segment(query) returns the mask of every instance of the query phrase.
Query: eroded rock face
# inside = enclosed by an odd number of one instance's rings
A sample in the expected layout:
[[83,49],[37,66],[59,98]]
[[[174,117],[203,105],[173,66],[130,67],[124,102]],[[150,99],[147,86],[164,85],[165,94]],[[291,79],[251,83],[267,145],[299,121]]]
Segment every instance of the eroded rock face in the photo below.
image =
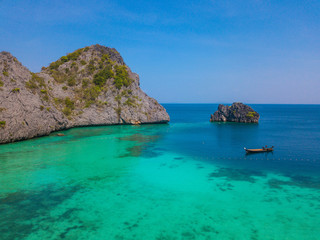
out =
[[0,143],[6,143],[46,135],[52,132],[78,126],[123,124],[166,123],[171,119],[164,108],[154,99],[146,95],[139,87],[139,76],[131,71],[125,64],[119,53],[114,49],[98,45],[94,45],[76,51],[61,58],[44,69],[39,73],[32,73],[8,52],[0,52]]
[[230,106],[219,104],[218,109],[213,115],[211,113],[211,117],[210,121],[213,122],[230,122],[251,123],[258,123],[260,116],[260,115],[249,106],[242,103],[238,102],[234,103]]

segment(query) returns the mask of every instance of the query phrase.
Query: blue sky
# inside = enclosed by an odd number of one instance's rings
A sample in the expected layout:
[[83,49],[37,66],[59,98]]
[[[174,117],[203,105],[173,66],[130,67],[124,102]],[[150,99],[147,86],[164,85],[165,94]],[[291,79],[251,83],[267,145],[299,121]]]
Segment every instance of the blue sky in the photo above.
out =
[[9,51],[32,71],[39,72],[41,67],[78,48],[98,43],[107,46],[116,48],[120,52],[128,66],[140,76],[142,89],[160,102],[193,103],[227,103],[238,101],[249,103],[313,103],[320,104],[320,1],[272,0],[268,1],[258,0],[229,0],[143,1],[139,0],[131,1],[85,1],[81,0],[75,1],[36,1],[0,0],[0,51]]

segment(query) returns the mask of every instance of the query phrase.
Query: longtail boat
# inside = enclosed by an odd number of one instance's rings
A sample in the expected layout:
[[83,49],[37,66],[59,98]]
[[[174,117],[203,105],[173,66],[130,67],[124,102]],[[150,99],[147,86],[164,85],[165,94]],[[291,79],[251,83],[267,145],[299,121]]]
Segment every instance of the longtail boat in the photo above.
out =
[[274,147],[272,146],[271,148],[265,147],[260,148],[262,149],[248,149],[244,147],[244,149],[246,152],[247,153],[256,153],[267,152],[271,152],[275,149],[273,149]]

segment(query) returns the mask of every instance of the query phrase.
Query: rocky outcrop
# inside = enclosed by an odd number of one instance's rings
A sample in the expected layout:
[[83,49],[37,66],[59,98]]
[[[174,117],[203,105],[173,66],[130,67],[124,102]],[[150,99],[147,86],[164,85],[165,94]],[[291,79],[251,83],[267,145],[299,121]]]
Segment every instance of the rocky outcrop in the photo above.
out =
[[51,132],[79,126],[125,124],[165,123],[170,120],[166,110],[154,99],[146,95],[139,87],[139,76],[131,71],[118,52],[114,49],[98,45],[94,45],[80,49],[61,58],[47,67],[43,67],[41,73],[32,73],[8,52],[0,52],[0,143],[6,143],[50,134]]
[[260,115],[249,106],[242,103],[238,102],[234,103],[230,106],[219,104],[218,109],[213,115],[211,113],[211,117],[210,121],[213,122],[230,122],[251,123],[258,123]]

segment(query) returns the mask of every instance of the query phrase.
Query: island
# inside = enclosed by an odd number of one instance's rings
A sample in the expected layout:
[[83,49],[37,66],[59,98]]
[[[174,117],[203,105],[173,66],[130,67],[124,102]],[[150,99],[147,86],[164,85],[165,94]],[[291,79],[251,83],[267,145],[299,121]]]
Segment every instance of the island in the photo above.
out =
[[259,113],[254,110],[249,106],[239,102],[234,102],[231,106],[220,104],[219,103],[218,109],[215,113],[211,115],[210,121],[213,122],[229,122],[250,123],[258,123],[260,117]]
[[91,45],[77,50],[62,57],[48,66],[42,68],[41,72],[37,73],[31,72],[18,61],[16,57],[7,52],[0,52],[0,143],[7,143],[47,135],[52,132],[82,126],[128,124],[167,123],[170,119],[165,109],[154,99],[150,97],[141,90],[138,74],[132,72],[116,49],[98,45]]

